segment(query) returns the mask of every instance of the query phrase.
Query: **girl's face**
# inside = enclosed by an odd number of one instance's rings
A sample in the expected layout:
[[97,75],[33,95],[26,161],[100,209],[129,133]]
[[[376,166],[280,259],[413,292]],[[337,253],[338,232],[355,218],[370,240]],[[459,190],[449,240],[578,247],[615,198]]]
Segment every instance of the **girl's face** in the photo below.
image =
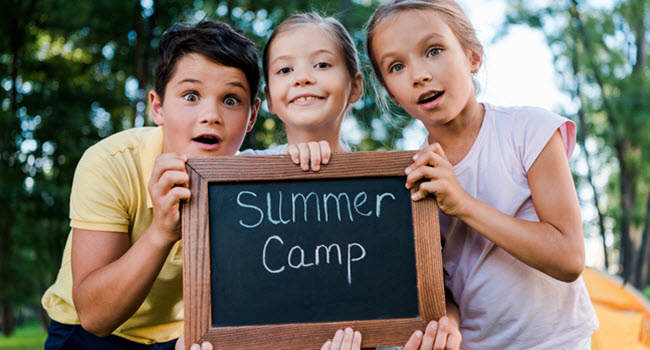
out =
[[269,51],[268,64],[269,77],[266,90],[269,110],[280,118],[288,128],[307,130],[316,130],[329,127],[339,128],[347,108],[361,97],[361,76],[350,78],[340,49],[330,34],[316,25],[307,24],[286,31],[275,38]]
[[476,104],[472,79],[472,74],[480,68],[481,58],[479,54],[469,52],[463,48],[447,23],[433,10],[418,11],[410,10],[399,13],[388,19],[377,29],[372,42],[373,52],[389,95],[396,104],[400,105],[412,116],[422,121],[426,127],[437,127],[448,123],[465,110],[470,103]]

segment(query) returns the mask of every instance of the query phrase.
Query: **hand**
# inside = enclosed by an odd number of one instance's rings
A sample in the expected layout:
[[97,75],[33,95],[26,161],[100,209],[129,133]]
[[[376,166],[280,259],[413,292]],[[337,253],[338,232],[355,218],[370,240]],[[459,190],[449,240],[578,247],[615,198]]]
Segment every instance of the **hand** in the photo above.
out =
[[361,333],[350,328],[346,328],[345,331],[339,329],[335,334],[333,340],[329,340],[322,346],[321,350],[360,350],[361,346],[362,338]]
[[458,326],[449,321],[447,317],[443,316],[438,322],[432,321],[429,323],[424,334],[419,330],[414,333],[405,345],[403,350],[458,350],[462,339]]
[[321,164],[328,164],[331,154],[331,150],[327,141],[320,141],[318,142],[313,142],[293,144],[287,145],[283,153],[290,154],[292,160],[296,165],[300,164],[302,170],[307,172],[310,168],[315,172],[319,171]]
[[414,163],[405,169],[405,173],[407,176],[406,188],[411,189],[418,180],[424,179],[420,186],[418,191],[412,195],[412,199],[415,201],[425,198],[429,193],[435,195],[437,203],[442,211],[446,214],[452,216],[457,216],[462,210],[462,205],[468,200],[472,198],[461,186],[454,172],[453,167],[447,158],[442,148],[437,142],[417,152],[413,157]]
[[[213,350],[213,347],[211,343],[207,342],[203,342],[201,345],[197,344],[195,344],[191,345],[190,350]],[[184,334],[182,334],[177,341],[175,345],[175,350],[185,350],[184,343]]]
[[153,213],[154,217],[151,225],[161,234],[167,242],[175,242],[181,238],[180,202],[189,200],[191,194],[189,188],[189,176],[185,169],[185,164],[187,160],[187,156],[181,156],[175,153],[167,153],[161,155],[156,159],[148,186],[153,205]]

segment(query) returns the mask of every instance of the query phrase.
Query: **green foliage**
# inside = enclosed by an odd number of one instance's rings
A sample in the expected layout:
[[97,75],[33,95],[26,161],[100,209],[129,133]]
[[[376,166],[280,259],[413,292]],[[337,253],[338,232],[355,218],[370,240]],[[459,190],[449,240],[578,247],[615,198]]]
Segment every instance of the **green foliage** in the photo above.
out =
[[14,335],[10,338],[0,335],[0,350],[35,350],[42,349],[47,335],[45,331],[39,326],[37,322],[31,322],[17,329]]

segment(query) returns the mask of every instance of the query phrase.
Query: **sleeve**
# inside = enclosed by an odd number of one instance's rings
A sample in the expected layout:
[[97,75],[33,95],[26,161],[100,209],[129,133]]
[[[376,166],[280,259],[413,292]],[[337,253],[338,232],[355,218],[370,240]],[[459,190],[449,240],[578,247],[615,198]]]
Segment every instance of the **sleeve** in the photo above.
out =
[[559,130],[563,140],[568,160],[574,151],[576,140],[576,127],[574,123],[568,119],[546,110],[539,108],[531,108],[525,110],[526,115],[522,117],[525,121],[523,136],[523,149],[522,160],[525,172],[528,172],[557,129]]
[[123,188],[129,182],[122,180],[120,168],[118,162],[96,146],[87,150],[82,157],[76,168],[72,186],[70,202],[70,227],[75,228],[102,231],[120,232],[129,233],[130,220],[126,196],[127,190]]

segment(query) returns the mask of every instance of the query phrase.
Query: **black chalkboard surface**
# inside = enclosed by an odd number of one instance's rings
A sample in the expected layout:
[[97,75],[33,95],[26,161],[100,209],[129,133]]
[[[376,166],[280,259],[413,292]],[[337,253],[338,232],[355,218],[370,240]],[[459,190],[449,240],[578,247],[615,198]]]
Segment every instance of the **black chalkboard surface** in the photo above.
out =
[[411,164],[414,151],[333,154],[330,163],[317,172],[303,172],[285,155],[190,158],[186,166],[190,179],[191,199],[182,205],[184,307],[186,345],[209,340],[216,349],[317,349],[339,329],[351,327],[363,334],[363,347],[403,345],[415,330],[424,330],[429,320],[437,320],[445,314],[445,305],[437,205],[433,197],[414,202],[409,197],[418,189],[404,190],[404,169]]
[[212,314],[214,327],[304,322],[319,322],[417,317],[418,307],[410,192],[404,188],[404,177],[260,182],[210,185],[210,250],[212,281]]

